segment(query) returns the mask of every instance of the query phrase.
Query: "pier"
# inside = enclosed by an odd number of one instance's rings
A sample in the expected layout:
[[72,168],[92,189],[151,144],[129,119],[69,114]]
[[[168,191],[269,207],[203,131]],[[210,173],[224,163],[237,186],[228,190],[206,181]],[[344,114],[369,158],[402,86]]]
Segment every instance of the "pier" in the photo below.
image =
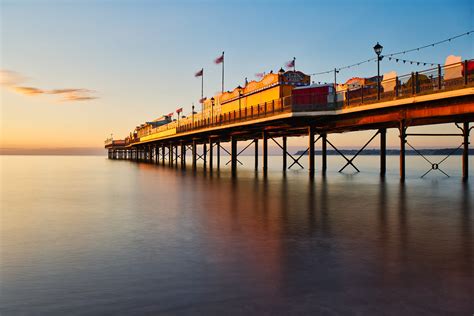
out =
[[[123,159],[142,161],[175,167],[186,168],[186,160],[188,151],[192,160],[191,169],[196,170],[198,160],[202,160],[204,169],[210,173],[221,168],[221,152],[226,152],[230,157],[231,174],[236,176],[240,162],[238,158],[243,151],[253,147],[255,159],[255,170],[266,174],[268,169],[268,146],[270,142],[280,148],[283,156],[282,171],[297,167],[303,168],[299,161],[307,155],[310,177],[315,175],[315,146],[320,143],[322,160],[321,172],[325,173],[327,169],[327,148],[332,148],[347,161],[340,171],[351,165],[358,172],[354,160],[370,143],[378,141],[380,152],[380,176],[386,176],[386,134],[388,129],[397,129],[400,139],[399,147],[400,151],[399,164],[401,182],[405,180],[405,152],[408,147],[417,151],[410,143],[411,137],[458,137],[462,154],[462,178],[468,180],[469,137],[474,119],[474,81],[473,60],[466,60],[459,63],[408,74],[383,81],[378,76],[375,87],[373,83],[348,84],[342,88],[335,85],[322,101],[321,95],[310,89],[311,93],[296,94],[301,82],[306,80],[305,74],[293,71],[274,73],[274,82],[264,78],[270,84],[252,87],[238,88],[231,93],[204,101],[202,113],[193,112],[190,116],[158,126],[157,122],[149,122],[140,126],[124,140],[107,139],[105,143],[109,159]],[[374,134],[353,157],[346,157],[331,140],[331,134],[372,130]],[[432,133],[428,134],[410,133],[410,127],[432,125],[444,123],[455,124],[460,132],[454,134]],[[296,157],[287,151],[288,137],[308,136],[307,150]],[[267,99],[262,103],[252,103],[253,96],[277,89],[280,97]],[[439,163],[431,163],[431,170],[442,170]],[[238,142],[251,141],[246,147],[239,150]],[[222,143],[230,143],[230,151],[223,147]],[[198,154],[198,146],[202,147],[202,154]],[[294,81],[287,79],[296,77],[300,81]],[[455,72],[459,75],[446,75]],[[258,165],[260,155],[262,164]]]

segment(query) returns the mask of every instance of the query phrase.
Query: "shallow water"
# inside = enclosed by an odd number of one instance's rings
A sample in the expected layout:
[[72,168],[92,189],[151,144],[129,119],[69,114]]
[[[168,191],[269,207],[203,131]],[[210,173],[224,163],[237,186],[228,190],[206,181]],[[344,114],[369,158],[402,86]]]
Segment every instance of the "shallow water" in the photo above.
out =
[[104,313],[167,314],[386,314],[448,314],[471,315],[474,311],[473,176],[470,185],[463,184],[460,178],[460,157],[453,157],[440,165],[451,177],[435,171],[420,179],[429,166],[418,157],[407,157],[407,180],[404,186],[398,182],[398,157],[388,157],[388,175],[383,182],[378,176],[378,157],[359,157],[356,161],[362,173],[337,173],[343,161],[337,157],[329,157],[330,170],[325,178],[317,172],[314,180],[310,180],[306,170],[290,171],[284,177],[280,170],[281,157],[270,157],[270,170],[267,178],[254,174],[252,157],[242,157],[237,179],[230,178],[228,168],[210,175],[199,170],[196,174],[150,164],[108,160],[101,157],[35,156],[1,156],[1,166],[1,314],[100,314]]

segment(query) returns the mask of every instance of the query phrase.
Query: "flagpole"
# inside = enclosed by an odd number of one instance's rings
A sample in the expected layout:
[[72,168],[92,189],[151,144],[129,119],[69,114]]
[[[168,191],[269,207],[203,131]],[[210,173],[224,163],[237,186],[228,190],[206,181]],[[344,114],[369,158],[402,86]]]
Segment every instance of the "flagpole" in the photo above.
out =
[[224,50],[222,53],[222,94],[224,91],[224,64],[225,60],[224,55]]
[[203,67],[202,69],[202,74],[201,79],[202,77],[201,88],[201,111],[203,114],[203,80],[204,76]]

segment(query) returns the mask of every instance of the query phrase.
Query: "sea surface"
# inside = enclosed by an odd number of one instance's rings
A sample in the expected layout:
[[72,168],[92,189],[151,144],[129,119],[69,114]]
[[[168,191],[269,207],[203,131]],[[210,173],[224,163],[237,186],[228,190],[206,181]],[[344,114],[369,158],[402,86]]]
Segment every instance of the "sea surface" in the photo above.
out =
[[[474,176],[467,185],[461,181],[461,156],[451,157],[440,165],[450,178],[435,170],[420,178],[431,166],[419,157],[407,157],[407,179],[404,185],[398,181],[398,157],[388,157],[388,173],[384,181],[378,176],[378,157],[358,157],[355,161],[361,172],[356,174],[349,166],[343,173],[336,172],[345,162],[339,157],[329,156],[329,171],[324,178],[317,169],[315,179],[309,179],[307,170],[295,169],[283,174],[281,170],[281,157],[269,157],[270,169],[267,178],[253,171],[253,157],[241,157],[237,179],[231,179],[228,166],[211,175],[200,168],[196,173],[151,164],[112,160],[98,156],[1,156],[0,315],[134,315],[404,315],[473,315],[474,308]],[[470,159],[471,173],[474,174],[474,160]],[[435,162],[443,157],[428,157]],[[227,157],[222,157],[222,166],[227,162]]]

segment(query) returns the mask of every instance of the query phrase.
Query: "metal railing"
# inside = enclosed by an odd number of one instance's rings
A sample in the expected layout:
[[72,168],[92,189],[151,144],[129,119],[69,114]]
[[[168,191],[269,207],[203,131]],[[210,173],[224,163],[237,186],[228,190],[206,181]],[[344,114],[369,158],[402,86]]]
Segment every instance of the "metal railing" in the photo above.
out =
[[[321,98],[321,94],[299,94],[276,99],[272,101],[245,107],[240,109],[208,116],[203,118],[204,114],[198,114],[196,119],[189,117],[181,122],[173,122],[158,128],[151,129],[145,136],[176,128],[176,134],[248,121],[256,120],[282,114],[281,113],[337,110],[388,101],[464,88],[474,86],[474,60],[471,59],[458,63],[412,73],[381,81],[381,88],[380,99],[377,95],[377,83],[373,83],[358,85],[349,85],[345,88],[328,95],[326,99]],[[140,143],[140,138],[126,139],[126,144]]]

